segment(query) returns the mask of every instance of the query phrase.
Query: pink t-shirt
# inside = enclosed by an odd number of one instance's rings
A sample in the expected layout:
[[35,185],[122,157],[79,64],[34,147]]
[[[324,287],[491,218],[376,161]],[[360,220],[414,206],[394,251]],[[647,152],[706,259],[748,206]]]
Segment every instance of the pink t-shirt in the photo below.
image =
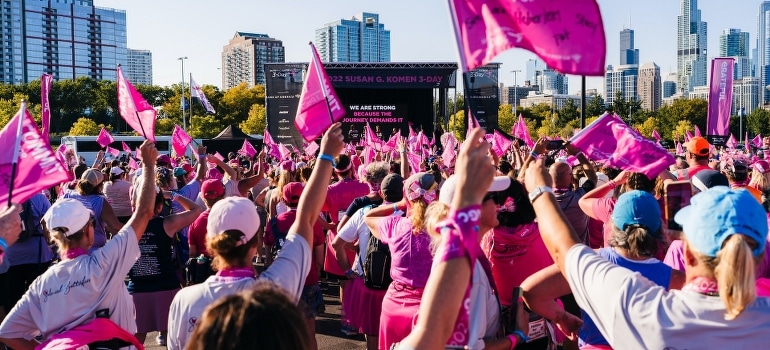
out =
[[683,271],[685,270],[684,263],[683,248],[683,244],[681,240],[673,240],[669,246],[663,262],[667,265],[677,270]]
[[609,247],[609,239],[612,237],[613,231],[610,223],[609,223],[614,206],[616,202],[616,198],[602,198],[595,201],[592,206],[592,210],[595,218],[604,223],[603,230],[603,240],[602,247]]
[[395,281],[417,288],[424,288],[431,270],[432,256],[430,247],[431,237],[425,232],[413,233],[412,224],[408,217],[393,216],[381,218],[379,225],[379,232],[382,242],[388,245],[391,253],[391,278]]
[[[345,180],[329,185],[326,199],[322,211],[329,213],[334,223],[339,223],[346,210],[355,198],[363,196],[369,193],[369,185],[353,180]],[[324,262],[324,270],[330,273],[342,276],[346,273],[339,266],[335,257],[334,249],[332,243],[336,235],[336,229],[328,231],[326,245],[326,252]],[[349,261],[354,261],[356,252],[352,250],[347,250],[348,257]]]
[[195,245],[197,251],[199,255],[202,254],[209,256],[207,251],[206,244],[207,223],[210,211],[211,210],[207,209],[190,225],[190,229],[188,235],[188,245]]
[[511,302],[513,289],[518,286],[528,277],[538,271],[553,264],[553,261],[541,237],[536,223],[531,223],[512,228],[499,226],[488,233],[482,238],[481,246],[491,265],[493,278],[498,290],[498,294],[501,304],[509,306]]

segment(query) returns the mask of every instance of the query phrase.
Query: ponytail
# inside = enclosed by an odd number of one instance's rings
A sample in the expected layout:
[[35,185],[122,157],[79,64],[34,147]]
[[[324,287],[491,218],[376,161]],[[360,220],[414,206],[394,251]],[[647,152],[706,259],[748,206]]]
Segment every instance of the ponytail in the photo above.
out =
[[426,210],[428,205],[425,200],[421,197],[413,201],[410,201],[410,220],[413,227],[413,231],[415,234],[421,232],[425,230],[425,218]]
[[753,255],[751,245],[756,245],[756,242],[740,234],[732,234],[724,243],[721,250],[717,254],[714,274],[717,281],[720,296],[726,308],[725,320],[732,320],[736,318],[745,310],[746,306],[752,303],[756,299],[755,270],[756,260]]

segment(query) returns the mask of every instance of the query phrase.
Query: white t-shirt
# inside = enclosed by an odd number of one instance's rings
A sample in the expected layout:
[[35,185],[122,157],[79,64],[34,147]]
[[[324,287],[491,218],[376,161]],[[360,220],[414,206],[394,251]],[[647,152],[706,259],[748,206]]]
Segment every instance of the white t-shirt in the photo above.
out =
[[[255,284],[256,279],[231,279],[212,276],[202,283],[184,288],[177,293],[170,307],[168,323],[168,334],[167,343],[168,349],[185,349],[187,341],[194,330],[196,322],[201,318],[206,307],[221,297],[233,294],[246,289]],[[259,276],[259,280],[269,280],[284,289],[295,303],[299,302],[305,280],[311,265],[311,253],[310,246],[304,238],[294,233],[290,233],[286,238],[286,242],[281,252],[271,266]]]
[[499,322],[500,312],[498,300],[492,289],[487,276],[480,262],[477,261],[474,267],[470,300],[469,329],[469,349],[484,349],[484,337],[494,337],[497,333]]
[[140,256],[140,252],[135,233],[130,225],[126,225],[116,235],[101,248],[90,253],[52,266],[33,282],[29,289],[11,311],[0,326],[0,337],[31,339],[41,333],[45,341],[53,335],[73,328],[94,319],[96,311],[109,308],[111,321],[130,333],[136,333],[135,313],[133,301],[127,290],[124,278]]
[[352,268],[358,275],[363,275],[363,269],[360,262],[363,256],[365,256],[369,240],[370,230],[364,220],[364,216],[371,208],[371,206],[367,206],[360,209],[339,229],[337,236],[338,237],[346,242],[352,243],[358,238],[358,247],[359,251],[354,262],[352,264]]
[[591,318],[612,347],[616,349],[722,349],[736,348],[758,349],[767,347],[770,324],[770,298],[758,297],[756,301],[746,307],[742,314],[732,321],[724,320],[725,309],[720,297],[708,296],[692,291],[666,290],[645,278],[640,274],[616,265],[601,257],[585,245],[580,244],[572,247],[567,253],[565,262],[567,279],[578,304]]

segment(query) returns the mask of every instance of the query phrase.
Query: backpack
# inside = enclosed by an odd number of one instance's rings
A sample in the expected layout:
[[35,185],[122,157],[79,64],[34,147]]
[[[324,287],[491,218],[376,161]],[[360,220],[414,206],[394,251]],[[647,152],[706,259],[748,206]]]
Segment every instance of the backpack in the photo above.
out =
[[[387,245],[383,243],[370,232],[367,247],[365,254],[365,258],[361,264],[363,271],[364,283],[366,287],[376,290],[387,290],[392,280],[390,275],[391,263],[391,254]],[[361,260],[360,255],[358,260]]]
[[40,224],[35,222],[32,213],[32,209],[31,200],[27,200],[27,201],[23,203],[22,209],[21,218],[23,225],[23,229],[19,236],[17,242],[23,242],[33,237],[40,237],[44,236],[37,230]]
[[273,238],[273,244],[272,253],[274,257],[277,256],[278,252],[282,249],[282,246],[285,242],[286,237],[289,232],[281,232],[278,228],[277,216],[270,219],[270,225],[271,231]]

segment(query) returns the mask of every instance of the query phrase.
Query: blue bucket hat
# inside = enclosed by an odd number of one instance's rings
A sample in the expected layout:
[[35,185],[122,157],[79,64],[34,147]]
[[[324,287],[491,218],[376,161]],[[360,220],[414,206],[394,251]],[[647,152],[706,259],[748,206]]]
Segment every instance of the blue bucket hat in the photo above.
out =
[[753,250],[753,256],[759,256],[765,249],[768,232],[767,213],[751,193],[744,189],[733,190],[725,186],[717,186],[700,193],[692,197],[690,205],[680,210],[675,217],[675,221],[681,225],[688,242],[698,251],[710,257],[716,257],[726,239],[733,234],[742,234],[754,240],[757,244],[757,248]]
[[620,195],[614,207],[611,217],[617,228],[624,231],[629,225],[641,225],[648,229],[653,237],[662,238],[659,232],[661,225],[661,213],[659,205],[656,199],[648,192],[637,190],[633,190]]

